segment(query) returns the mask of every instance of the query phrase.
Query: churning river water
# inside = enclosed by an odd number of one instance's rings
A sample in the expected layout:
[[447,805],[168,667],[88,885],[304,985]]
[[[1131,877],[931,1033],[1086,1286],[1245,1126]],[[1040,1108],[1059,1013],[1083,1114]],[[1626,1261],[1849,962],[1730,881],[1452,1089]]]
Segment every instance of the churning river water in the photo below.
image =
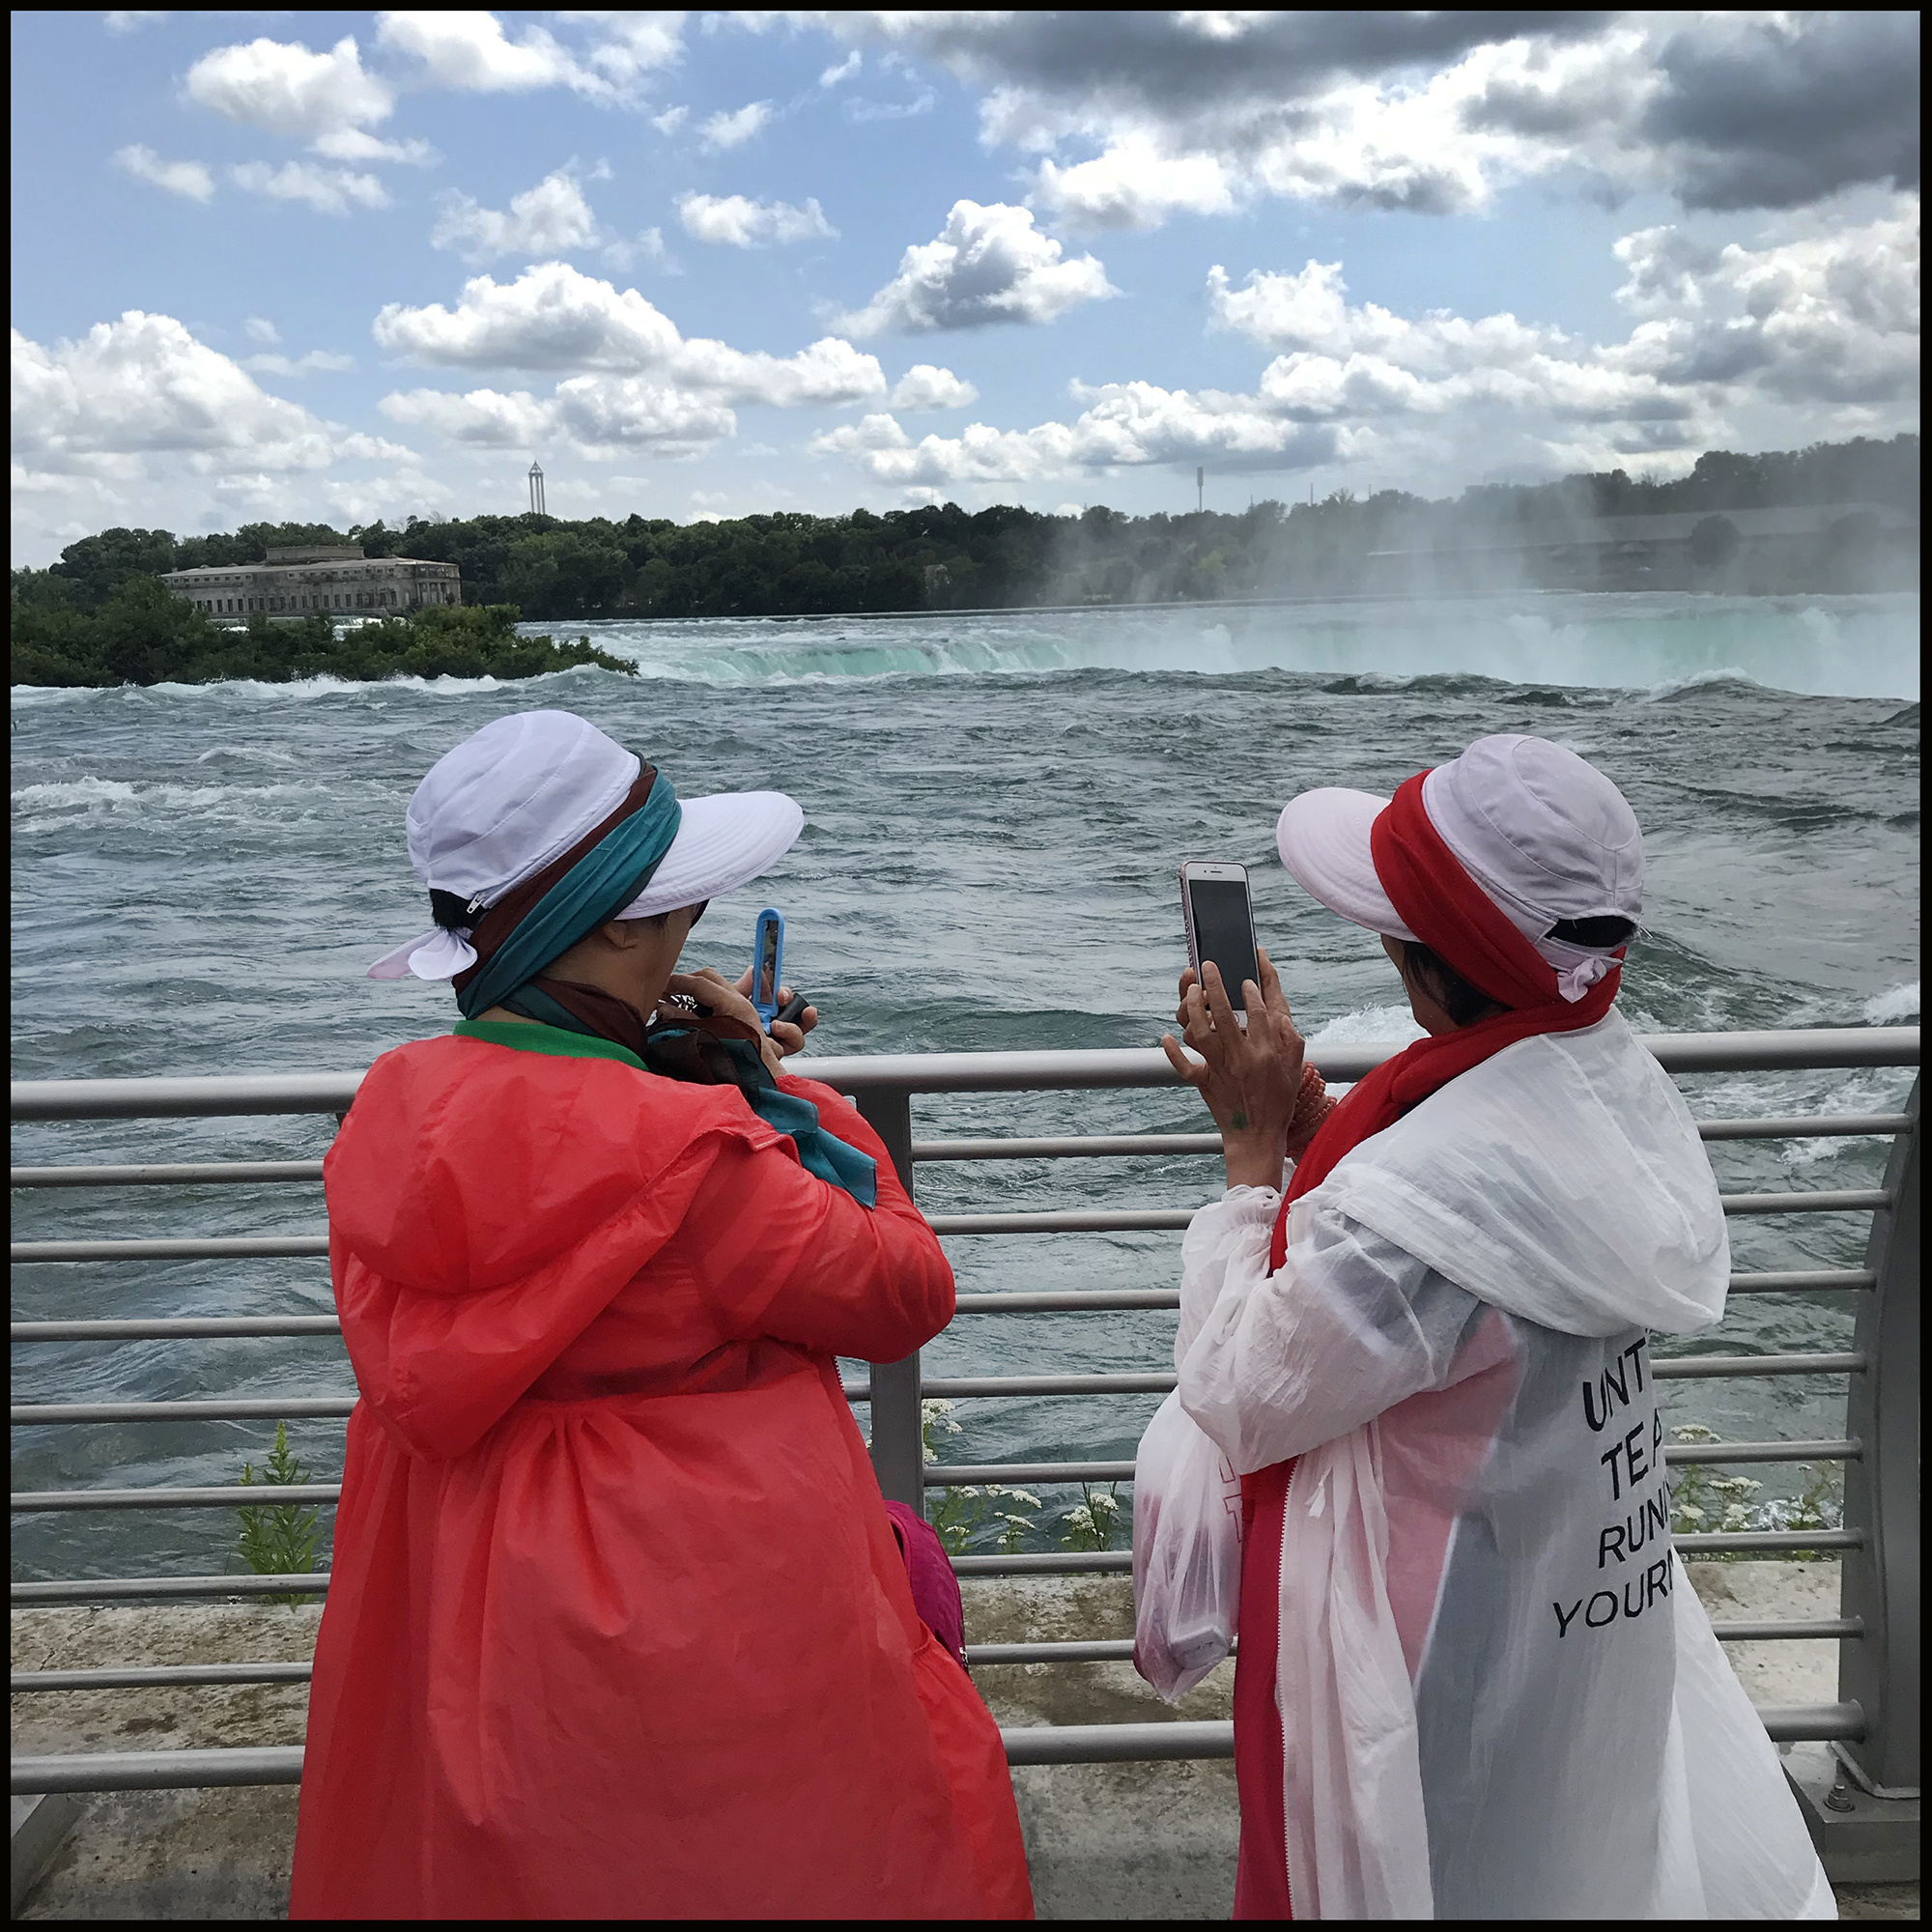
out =
[[[1301,788],[1337,782],[1383,791],[1490,731],[1547,735],[1598,761],[1629,795],[1647,835],[1646,933],[1625,977],[1624,1009],[1642,1031],[1899,1023],[1918,1013],[1918,598],[1722,600],[1661,594],[1234,610],[589,625],[595,642],[640,665],[638,679],[586,669],[537,679],[13,693],[14,1073],[26,1079],[347,1069],[454,1016],[447,990],[364,979],[367,960],[428,923],[405,852],[403,811],[416,780],[456,740],[500,713],[541,705],[576,709],[668,771],[681,792],[775,785],[802,800],[807,830],[777,874],[711,909],[691,957],[740,970],[761,903],[786,913],[788,976],[821,1004],[824,1052],[1151,1046],[1167,1021],[1182,958],[1176,869],[1189,856],[1247,863],[1261,929],[1314,1045],[1414,1036],[1397,980],[1376,942],[1303,897],[1273,856],[1273,819]],[[32,1345],[16,1354],[16,1401],[91,1401],[348,1393],[350,1371],[335,1340]],[[14,1319],[328,1312],[326,1262],[36,1264],[15,1267]],[[14,1488],[232,1482],[266,1447],[270,1426],[195,1422],[14,1430]],[[303,1187],[14,1191],[15,1233],[26,1238],[321,1231],[321,1187]],[[1171,1365],[1171,1313],[963,1317],[926,1353],[931,1374],[1153,1370]],[[14,1575],[21,1577],[233,1568],[233,1521],[221,1511],[54,1514],[15,1519]],[[927,1209],[1194,1205],[1209,1197],[1215,1163],[1182,1158],[923,1165]],[[231,1122],[59,1123],[16,1129],[15,1162],[317,1158],[334,1122],[298,1117]],[[961,1290],[1173,1286],[1179,1235],[950,1237]],[[1130,1458],[1154,1396],[962,1403],[947,1461]],[[1190,1095],[1160,1092],[920,1100],[916,1130],[983,1134],[1203,1130]],[[1842,1378],[1670,1383],[1672,1417],[1737,1438],[1842,1433]],[[1911,1076],[1889,1071],[1696,1077],[1684,1088],[1700,1115],[1882,1110],[1904,1099]],[[1714,1144],[1725,1187],[1871,1186],[1884,1167],[1883,1142]],[[1846,1296],[1741,1297],[1702,1350],[1729,1352],[1848,1346]],[[1854,1265],[1863,1249],[1863,1216],[1736,1218],[1736,1266]],[[318,1480],[340,1470],[342,1424],[296,1423],[290,1436]],[[1048,1489],[1032,1547],[1049,1547],[1078,1490]],[[1792,1470],[1762,1469],[1768,1496],[1794,1486]]]

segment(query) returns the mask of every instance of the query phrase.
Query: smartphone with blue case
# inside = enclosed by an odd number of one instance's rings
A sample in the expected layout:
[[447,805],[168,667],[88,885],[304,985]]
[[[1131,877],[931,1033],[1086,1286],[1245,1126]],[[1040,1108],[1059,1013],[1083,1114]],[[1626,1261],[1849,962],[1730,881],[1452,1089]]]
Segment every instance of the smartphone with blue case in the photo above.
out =
[[769,1027],[780,1007],[780,991],[783,981],[783,919],[776,909],[767,907],[758,914],[754,931],[753,970],[752,1003],[761,1021]]

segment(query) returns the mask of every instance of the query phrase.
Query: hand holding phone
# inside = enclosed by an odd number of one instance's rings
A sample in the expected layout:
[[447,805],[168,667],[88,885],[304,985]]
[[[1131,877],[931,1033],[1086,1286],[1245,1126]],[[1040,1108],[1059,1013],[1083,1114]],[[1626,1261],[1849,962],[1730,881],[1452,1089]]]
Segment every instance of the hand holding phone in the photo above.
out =
[[1246,868],[1234,863],[1189,861],[1180,867],[1182,914],[1190,965],[1199,979],[1205,962],[1211,960],[1217,967],[1238,1028],[1247,1028],[1241,991],[1244,982],[1262,983]]

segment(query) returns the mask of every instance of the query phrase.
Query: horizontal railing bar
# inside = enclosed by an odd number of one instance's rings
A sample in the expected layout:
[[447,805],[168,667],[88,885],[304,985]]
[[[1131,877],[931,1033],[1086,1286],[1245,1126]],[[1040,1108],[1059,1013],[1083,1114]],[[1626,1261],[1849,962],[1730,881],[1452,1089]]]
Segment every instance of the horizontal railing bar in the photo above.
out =
[[969,1668],[986,1664],[1018,1664],[1038,1662],[1074,1663],[1131,1661],[1135,1645],[1132,1638],[1023,1643],[966,1644],[964,1648]]
[[1865,1356],[1847,1351],[1756,1356],[1701,1356],[1652,1358],[1652,1372],[1658,1379],[1695,1378],[1719,1378],[1783,1375],[1827,1375],[1863,1372],[1867,1365]]
[[934,1398],[958,1399],[1000,1397],[1167,1393],[1177,1385],[1174,1371],[1118,1374],[972,1378],[922,1378],[922,1395]]
[[311,1662],[260,1662],[63,1670],[13,1671],[11,1689],[16,1694],[59,1691],[290,1683],[307,1683],[313,1675]]
[[[320,1236],[23,1241],[12,1243],[10,1259],[18,1264],[107,1261],[327,1257],[328,1236]],[[1164,1231],[1185,1230],[1199,1208],[1152,1209],[1086,1209],[927,1215],[928,1226],[938,1235]],[[1868,1211],[1888,1205],[1882,1188],[1775,1193],[1745,1193],[1720,1196],[1725,1214]]]
[[[1136,1466],[1130,1460],[1064,1463],[1021,1463],[987,1464],[929,1464],[923,1474],[927,1489],[984,1487],[994,1485],[1091,1482],[1132,1482]],[[1858,1460],[1862,1447],[1854,1440],[1807,1440],[1804,1441],[1666,1446],[1664,1454],[1667,1464],[1741,1464]]]
[[1231,1720],[1180,1721],[1002,1727],[1002,1738],[1009,1765],[1039,1765],[1222,1759],[1234,1756],[1234,1728]]
[[1889,1206],[1889,1198],[1882,1188],[1727,1194],[1720,1196],[1725,1215],[1755,1215],[1783,1213],[1870,1211]]
[[12,1116],[16,1121],[185,1118],[274,1114],[344,1113],[364,1077],[363,1071],[225,1076],[13,1082]]
[[[921,1093],[1177,1087],[1180,1080],[1157,1047],[1095,1051],[995,1052],[805,1057],[793,1062],[793,1070],[848,1092],[889,1090]],[[123,1118],[179,1118],[252,1114],[345,1112],[363,1077],[361,1071],[184,1078],[13,1082],[12,1118],[24,1121]],[[1920,1043],[1917,1025],[1638,1036],[1664,1068],[1672,1073],[1918,1065]],[[1339,1081],[1356,1080],[1406,1044],[1393,1041],[1323,1046],[1318,1056],[1323,1073]]]
[[48,1188],[89,1186],[228,1184],[253,1182],[321,1182],[324,1162],[316,1160],[98,1166],[14,1167],[9,1184],[20,1188]]
[[24,1241],[11,1243],[11,1259],[15,1263],[165,1261],[207,1259],[327,1258],[329,1240],[326,1234],[317,1236]]
[[339,1500],[340,1484],[255,1485],[195,1488],[89,1489],[13,1492],[10,1506],[16,1513],[63,1511],[179,1508],[246,1508],[301,1505],[332,1505]]
[[1666,1444],[1664,1459],[1668,1464],[1741,1464],[1807,1462],[1859,1461],[1862,1458],[1862,1446],[1857,1439],[1819,1439],[1701,1444]]
[[328,1572],[268,1575],[168,1577],[71,1578],[11,1582],[11,1602],[14,1607],[148,1600],[196,1600],[240,1596],[326,1595],[329,1584]]
[[1862,1619],[1857,1617],[1791,1622],[1760,1621],[1719,1622],[1712,1625],[1713,1634],[1721,1641],[1861,1639],[1865,1634]]
[[1895,1114],[1824,1115],[1703,1120],[1697,1122],[1700,1137],[1706,1141],[1867,1136],[1892,1136],[1909,1130],[1913,1124],[1913,1116]]
[[952,1569],[961,1577],[980,1576],[1131,1574],[1132,1551],[1122,1551],[962,1555],[952,1558]]
[[[1086,1135],[1029,1138],[1008,1137],[963,1137],[914,1141],[911,1157],[917,1162],[1097,1157],[1143,1157],[1218,1154],[1223,1144],[1219,1133],[1179,1133],[1173,1134]],[[1748,1118],[1701,1121],[1697,1123],[1700,1137],[1707,1141],[1896,1135],[1909,1129],[1912,1117],[1900,1114],[1871,1114]]]
[[913,1142],[911,1154],[915,1162],[968,1161],[980,1160],[1217,1154],[1223,1150],[1219,1133],[1108,1135],[1083,1135],[1026,1139],[1003,1137],[938,1139]]
[[[30,1342],[276,1337],[340,1333],[335,1316],[228,1318],[159,1318],[143,1321],[14,1321],[10,1336],[14,1343]],[[1179,1308],[1179,1290],[972,1293],[956,1297],[956,1314],[1091,1312]],[[1825,1269],[1732,1274],[1729,1285],[1730,1293],[1833,1292],[1872,1288],[1876,1278],[1872,1271]]]
[[1184,1231],[1200,1208],[1161,1209],[1079,1209],[1017,1212],[929,1214],[925,1219],[937,1235],[1007,1235],[1036,1233]]
[[[10,1186],[24,1189],[121,1186],[317,1183],[325,1177],[320,1159],[155,1164],[27,1166],[11,1168]],[[1208,1156],[1222,1151],[1219,1133],[955,1138],[914,1141],[911,1155],[915,1162],[1110,1157]],[[1898,1113],[1727,1119],[1698,1122],[1699,1136],[1707,1141],[1895,1135],[1909,1129],[1912,1117]]]
[[215,1788],[300,1783],[302,1771],[303,1747],[240,1747],[14,1757],[12,1761],[12,1791],[16,1794],[98,1791]]
[[[1218,1133],[955,1138],[914,1141],[911,1155],[915,1162],[1195,1155],[1219,1154],[1223,1141]],[[319,1160],[260,1161],[13,1167],[10,1173],[11,1187],[33,1188],[321,1182],[325,1164]],[[1912,1117],[1899,1113],[1728,1119],[1698,1122],[1699,1136],[1708,1141],[1894,1135],[1909,1129]]]
[[1024,1292],[960,1294],[955,1301],[955,1314],[1027,1313],[1032,1312],[1096,1312],[1137,1309],[1179,1309],[1179,1290],[1148,1290],[1144,1291]]
[[1760,1706],[1755,1709],[1773,1744],[1840,1740],[1852,1741],[1863,1738],[1866,1728],[1864,1713],[1857,1702],[1800,1706]]
[[10,1422],[16,1427],[85,1423],[328,1419],[348,1417],[356,1404],[356,1396],[302,1397],[82,1404],[13,1405]]
[[[21,1795],[50,1792],[201,1788],[298,1783],[302,1774],[304,1747],[282,1747],[25,1756],[12,1759],[12,1792]],[[1226,1759],[1235,1755],[1233,1721],[1211,1720],[1075,1725],[1002,1726],[1002,1743],[1010,1765]],[[1861,1738],[1866,1729],[1862,1710],[1855,1703],[1807,1706],[1758,1707],[1757,1714],[1773,1743]]]
[[1673,1546],[1681,1557],[1728,1552],[1734,1553],[1768,1552],[1812,1549],[1844,1549],[1863,1548],[1865,1541],[1863,1531],[1849,1529],[1814,1529],[1804,1530],[1673,1534]]
[[1096,1461],[1081,1463],[1061,1463],[984,1464],[928,1464],[923,1471],[925,1488],[961,1488],[1025,1483],[1132,1482],[1136,1466],[1132,1461]]
[[[306,1683],[312,1679],[313,1664],[305,1662],[258,1662],[54,1670],[13,1671],[10,1691],[19,1694],[83,1690],[134,1690]],[[1130,1662],[1136,1644],[1129,1638],[1006,1643],[966,1644],[965,1653],[969,1667],[1047,1663]],[[1862,1637],[1863,1628],[1860,1618],[1797,1622],[1744,1622],[1713,1624],[1713,1633],[1720,1640],[1833,1640]]]
[[15,1321],[10,1327],[13,1342],[106,1341],[275,1337],[340,1334],[340,1322],[336,1315],[316,1316],[220,1318],[157,1318],[150,1320],[96,1320]]
[[[354,1395],[327,1397],[291,1397],[61,1405],[13,1405],[11,1419],[13,1426],[125,1422],[328,1419],[349,1417],[358,1398]],[[841,1389],[849,1401],[870,1401],[869,1378],[841,1378]]]
[[1729,1293],[1831,1292],[1870,1289],[1876,1286],[1876,1274],[1869,1269],[1828,1270],[1790,1270],[1731,1274]]

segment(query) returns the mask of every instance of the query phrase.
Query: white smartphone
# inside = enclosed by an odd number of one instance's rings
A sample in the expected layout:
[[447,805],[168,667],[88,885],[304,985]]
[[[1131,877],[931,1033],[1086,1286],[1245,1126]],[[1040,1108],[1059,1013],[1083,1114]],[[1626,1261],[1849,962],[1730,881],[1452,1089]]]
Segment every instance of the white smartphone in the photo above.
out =
[[1206,960],[1212,960],[1217,967],[1238,1025],[1245,1029],[1246,1015],[1241,991],[1244,980],[1260,983],[1254,923],[1245,867],[1232,863],[1185,862],[1180,868],[1181,901],[1189,962],[1198,975]]

